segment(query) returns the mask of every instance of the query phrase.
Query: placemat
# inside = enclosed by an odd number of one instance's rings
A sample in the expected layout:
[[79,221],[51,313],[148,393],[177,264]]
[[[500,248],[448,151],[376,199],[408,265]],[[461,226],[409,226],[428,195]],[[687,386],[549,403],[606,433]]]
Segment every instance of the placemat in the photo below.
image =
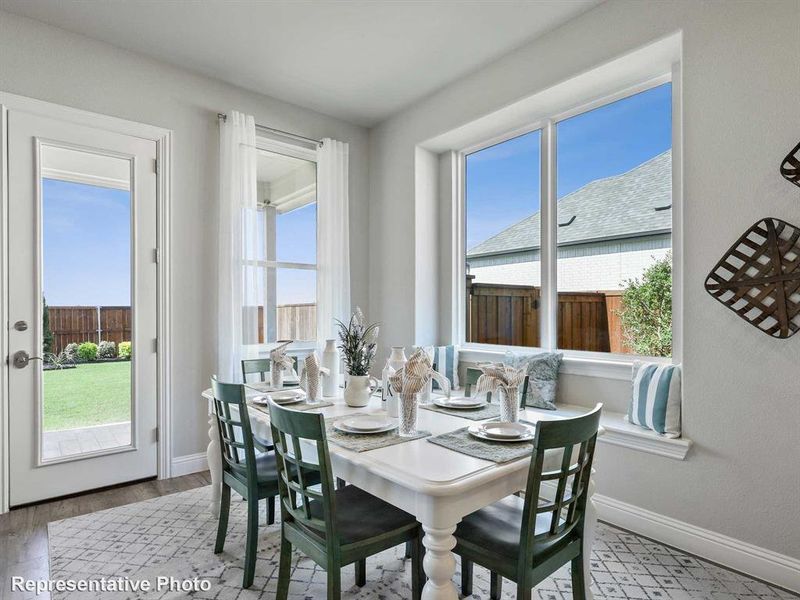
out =
[[336,417],[326,420],[326,433],[328,441],[353,451],[362,452],[373,450],[430,436],[432,433],[425,431],[418,431],[416,435],[408,437],[402,437],[397,433],[397,429],[388,432],[373,434],[349,434],[338,430],[334,428],[334,423],[341,419],[354,417],[366,413],[354,413],[344,416]]
[[500,413],[500,408],[498,404],[488,404],[476,409],[455,409],[438,406],[434,404],[419,405],[421,408],[467,419],[476,421],[489,419],[499,417]]
[[533,442],[497,442],[479,439],[469,434],[468,428],[464,427],[451,432],[428,438],[430,442],[470,456],[499,463],[506,462],[532,456]]
[[[306,401],[286,405],[283,407],[291,410],[302,411],[306,411],[319,408],[323,408],[333,406],[334,403],[329,401],[321,401],[314,403],[310,403]],[[264,405],[259,405],[248,402],[248,406],[265,413],[269,414],[268,406]]]

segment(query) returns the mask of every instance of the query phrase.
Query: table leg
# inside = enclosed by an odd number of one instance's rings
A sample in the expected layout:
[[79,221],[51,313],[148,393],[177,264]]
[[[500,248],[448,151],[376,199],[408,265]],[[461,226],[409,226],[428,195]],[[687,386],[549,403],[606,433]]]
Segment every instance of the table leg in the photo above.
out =
[[598,520],[596,507],[593,500],[593,496],[595,491],[594,476],[594,469],[592,475],[589,481],[587,493],[588,493],[584,526],[583,548],[584,564],[584,578],[586,589],[586,600],[593,600],[593,595],[591,589],[592,578],[591,577],[591,567],[592,551],[596,530]]
[[452,580],[456,569],[456,562],[455,555],[451,552],[457,543],[454,536],[455,526],[440,528],[431,527],[423,523],[424,536],[423,543],[426,549],[423,565],[427,580],[422,592],[422,600],[457,600],[459,596],[455,586]]
[[211,480],[211,501],[209,509],[214,518],[219,516],[221,496],[222,466],[220,447],[219,432],[217,426],[215,415],[210,415],[209,420],[209,428],[208,433],[210,441],[207,450],[207,458]]

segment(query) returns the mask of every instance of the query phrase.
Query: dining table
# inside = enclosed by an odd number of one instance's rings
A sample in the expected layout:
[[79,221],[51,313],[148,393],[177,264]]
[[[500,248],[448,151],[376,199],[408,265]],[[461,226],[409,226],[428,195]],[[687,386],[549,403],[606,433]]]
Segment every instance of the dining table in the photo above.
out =
[[[425,553],[423,565],[427,579],[422,594],[423,600],[456,600],[459,596],[453,580],[457,564],[453,549],[457,543],[453,533],[464,516],[525,489],[530,462],[529,456],[501,463],[468,455],[428,441],[428,436],[366,451],[353,451],[329,441],[330,458],[335,477],[354,485],[414,515],[422,525]],[[207,456],[212,484],[211,513],[218,516],[221,496],[222,468],[219,437],[210,388],[201,394],[208,401],[209,419],[209,441]],[[435,436],[451,432],[476,423],[462,416],[419,408],[417,429]],[[373,395],[366,407],[349,407],[341,394],[336,397],[324,398],[324,407],[307,409],[311,412],[321,412],[326,420],[358,413],[387,415],[380,395]],[[590,583],[589,564],[597,520],[593,499],[595,471],[589,484],[584,534],[585,580]],[[272,439],[268,410],[253,405],[248,411],[253,434],[268,441]],[[520,419],[532,423],[539,421],[566,418],[551,411],[528,408],[520,411]],[[545,470],[559,470],[562,456],[560,452],[545,457]],[[255,397],[264,395],[259,386],[245,386],[248,405]]]

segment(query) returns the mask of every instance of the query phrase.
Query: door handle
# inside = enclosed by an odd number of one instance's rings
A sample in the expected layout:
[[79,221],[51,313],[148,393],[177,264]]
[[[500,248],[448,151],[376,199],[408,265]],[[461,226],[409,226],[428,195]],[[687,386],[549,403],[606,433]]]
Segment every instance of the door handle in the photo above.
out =
[[13,357],[13,363],[16,368],[26,368],[31,360],[42,360],[42,357],[31,357],[25,350],[20,350],[15,353]]

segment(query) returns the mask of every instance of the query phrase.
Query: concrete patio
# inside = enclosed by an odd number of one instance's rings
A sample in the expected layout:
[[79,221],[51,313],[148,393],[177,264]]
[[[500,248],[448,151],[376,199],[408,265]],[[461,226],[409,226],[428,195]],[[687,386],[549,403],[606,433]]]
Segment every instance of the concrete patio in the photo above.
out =
[[43,437],[43,460],[50,460],[129,445],[131,441],[131,425],[130,421],[87,427],[44,432]]

